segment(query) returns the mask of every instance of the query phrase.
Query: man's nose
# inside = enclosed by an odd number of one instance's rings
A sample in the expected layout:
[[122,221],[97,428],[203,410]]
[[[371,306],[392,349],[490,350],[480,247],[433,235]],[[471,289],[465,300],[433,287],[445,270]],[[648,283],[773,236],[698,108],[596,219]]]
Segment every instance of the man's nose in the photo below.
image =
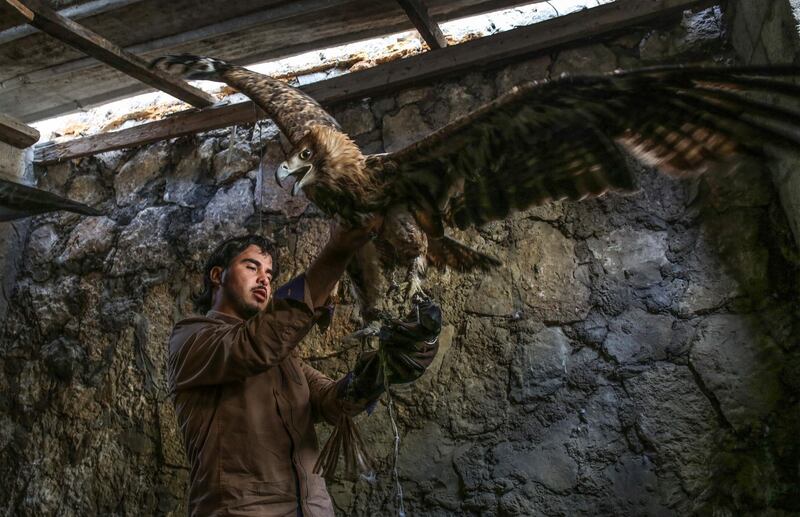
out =
[[268,277],[266,273],[267,272],[263,272],[258,275],[257,282],[257,283],[267,287],[268,284]]

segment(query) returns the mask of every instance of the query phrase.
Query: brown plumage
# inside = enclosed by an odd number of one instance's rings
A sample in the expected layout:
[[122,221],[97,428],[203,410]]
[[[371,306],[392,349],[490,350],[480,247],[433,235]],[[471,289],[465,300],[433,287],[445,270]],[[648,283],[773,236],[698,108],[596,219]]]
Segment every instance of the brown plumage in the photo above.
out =
[[304,93],[278,81],[218,60],[187,55],[159,59],[154,64],[168,70],[177,69],[190,78],[221,80],[247,94],[272,117],[294,146],[292,154],[275,174],[279,181],[295,175],[295,193],[301,190],[326,213],[356,224],[365,214],[381,212],[387,219],[380,237],[361,251],[349,271],[367,317],[385,296],[388,287],[380,265],[393,261],[409,267],[408,295],[419,293],[426,263],[463,270],[497,268],[500,262],[445,235],[446,226],[464,229],[507,217],[511,212],[561,199],[580,200],[599,196],[611,191],[632,191],[636,184],[626,161],[626,153],[672,176],[685,177],[730,165],[743,157],[763,157],[767,145],[795,148],[799,143],[800,114],[776,103],[756,100],[751,93],[768,93],[772,97],[800,98],[800,87],[780,78],[798,78],[800,66],[735,67],[663,66],[597,76],[565,76],[555,80],[527,83],[396,153],[366,156],[341,131],[333,118]]

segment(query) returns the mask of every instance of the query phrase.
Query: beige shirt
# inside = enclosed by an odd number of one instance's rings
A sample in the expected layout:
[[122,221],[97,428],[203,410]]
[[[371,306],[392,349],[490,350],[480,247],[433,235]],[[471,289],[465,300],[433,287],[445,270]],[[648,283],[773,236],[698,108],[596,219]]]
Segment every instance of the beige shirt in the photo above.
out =
[[174,328],[169,345],[168,372],[177,415],[190,465],[189,515],[296,516],[299,504],[305,517],[334,516],[332,505],[323,478],[311,472],[319,454],[314,422],[324,419],[333,424],[342,410],[335,382],[303,362],[298,356],[296,346],[310,329],[321,311],[313,309],[304,281],[296,279],[278,292],[290,286],[303,293],[290,293],[288,298],[272,300],[267,309],[246,321],[214,311],[180,321]]

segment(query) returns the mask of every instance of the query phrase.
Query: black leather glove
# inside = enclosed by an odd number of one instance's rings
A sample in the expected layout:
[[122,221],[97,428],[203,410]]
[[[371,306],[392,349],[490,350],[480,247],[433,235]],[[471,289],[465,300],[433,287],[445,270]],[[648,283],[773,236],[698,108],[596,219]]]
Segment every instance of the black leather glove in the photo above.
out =
[[442,320],[440,308],[430,300],[421,300],[416,302],[407,317],[401,320],[392,320],[381,328],[379,335],[379,350],[367,352],[359,357],[349,382],[345,388],[342,397],[352,402],[376,399],[385,389],[385,382],[392,384],[402,384],[412,382],[419,378],[433,361],[438,350],[438,337],[441,330]]

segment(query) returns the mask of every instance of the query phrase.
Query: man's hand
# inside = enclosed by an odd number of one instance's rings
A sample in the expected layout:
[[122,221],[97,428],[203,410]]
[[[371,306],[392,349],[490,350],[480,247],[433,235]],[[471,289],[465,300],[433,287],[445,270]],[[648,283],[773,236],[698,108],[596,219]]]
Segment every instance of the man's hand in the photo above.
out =
[[373,215],[365,220],[365,224],[357,227],[350,227],[341,222],[334,221],[331,227],[331,231],[328,243],[326,247],[340,253],[353,254],[365,244],[378,235],[381,229],[383,222],[383,215]]
[[308,269],[305,275],[310,294],[315,307],[320,307],[326,302],[336,284],[344,272],[347,264],[359,248],[367,242],[380,231],[383,220],[382,215],[376,215],[367,220],[366,224],[357,228],[347,227],[340,223],[333,223],[329,240],[317,258]]

